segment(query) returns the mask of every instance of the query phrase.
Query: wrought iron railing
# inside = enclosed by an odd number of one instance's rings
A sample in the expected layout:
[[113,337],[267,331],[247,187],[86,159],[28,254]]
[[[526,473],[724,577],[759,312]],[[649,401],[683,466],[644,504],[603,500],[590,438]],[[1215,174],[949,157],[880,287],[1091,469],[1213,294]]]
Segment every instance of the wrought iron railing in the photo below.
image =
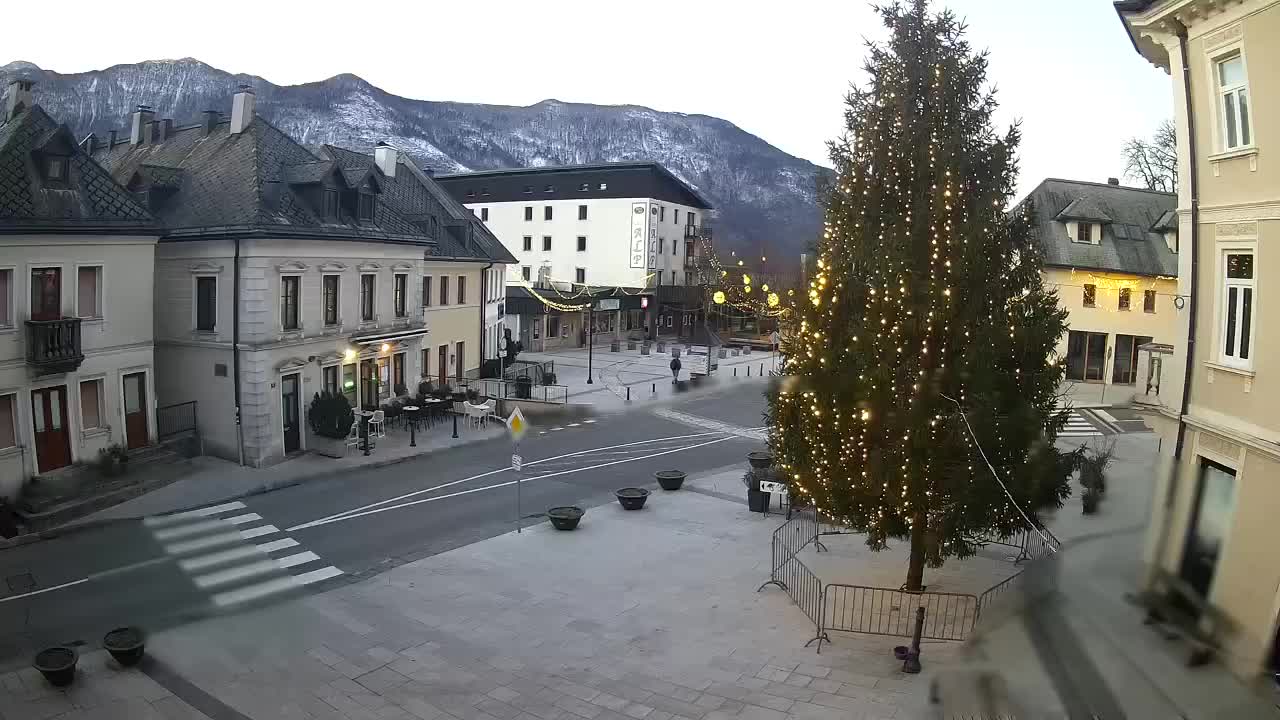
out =
[[197,401],[191,401],[156,408],[158,439],[162,441],[169,438],[188,432],[197,432]]

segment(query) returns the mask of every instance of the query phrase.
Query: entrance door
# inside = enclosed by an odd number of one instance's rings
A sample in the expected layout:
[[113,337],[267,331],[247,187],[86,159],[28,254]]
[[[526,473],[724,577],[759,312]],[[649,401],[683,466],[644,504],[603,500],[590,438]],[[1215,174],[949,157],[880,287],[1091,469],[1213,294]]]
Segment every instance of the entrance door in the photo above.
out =
[[1107,334],[1081,331],[1069,331],[1068,339],[1066,379],[1082,381],[1095,380],[1102,380],[1105,365]]
[[125,428],[127,447],[133,449],[144,447],[148,444],[149,440],[145,383],[145,373],[140,372],[124,375],[123,380],[124,408],[125,412]]
[[463,379],[465,374],[464,353],[464,342],[456,342],[456,376],[459,382]]
[[60,319],[61,315],[61,297],[60,268],[33,268],[31,272],[31,319],[39,321]]
[[1230,526],[1234,500],[1235,471],[1202,458],[1194,513],[1188,533],[1180,571],[1181,577],[1207,600],[1215,572],[1218,558]]
[[368,410],[376,410],[378,406],[377,367],[375,359],[365,359],[360,362],[360,395],[362,408]]
[[438,361],[437,365],[438,369],[440,387],[443,388],[448,384],[447,380],[448,374],[448,345],[441,345],[438,349]]
[[1152,338],[1148,336],[1136,336],[1117,334],[1116,339],[1112,377],[1112,382],[1116,384],[1131,384],[1135,382],[1138,363],[1138,347],[1151,342]]
[[282,377],[281,384],[281,410],[284,441],[284,449],[286,454],[295,452],[300,449],[300,437],[299,374],[290,374]]
[[37,459],[40,473],[46,472],[69,465],[71,460],[66,412],[66,386],[57,386],[32,391],[32,413]]

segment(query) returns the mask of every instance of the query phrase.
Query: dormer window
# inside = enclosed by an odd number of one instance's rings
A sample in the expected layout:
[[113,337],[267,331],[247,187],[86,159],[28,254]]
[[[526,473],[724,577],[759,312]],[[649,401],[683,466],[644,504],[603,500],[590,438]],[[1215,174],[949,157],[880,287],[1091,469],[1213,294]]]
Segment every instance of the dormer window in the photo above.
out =
[[1093,224],[1086,222],[1078,222],[1077,227],[1076,242],[1088,244],[1093,244]]
[[48,186],[56,188],[62,188],[66,187],[68,183],[69,163],[69,157],[58,155],[47,155],[45,158],[45,181]]
[[337,190],[327,189],[323,191],[323,210],[325,219],[337,219],[339,216],[339,194]]
[[358,216],[361,221],[372,221],[374,218],[375,198],[371,193],[362,192],[358,194]]
[[529,194],[533,193],[533,186],[531,185],[525,185],[523,188],[523,193],[525,194]]

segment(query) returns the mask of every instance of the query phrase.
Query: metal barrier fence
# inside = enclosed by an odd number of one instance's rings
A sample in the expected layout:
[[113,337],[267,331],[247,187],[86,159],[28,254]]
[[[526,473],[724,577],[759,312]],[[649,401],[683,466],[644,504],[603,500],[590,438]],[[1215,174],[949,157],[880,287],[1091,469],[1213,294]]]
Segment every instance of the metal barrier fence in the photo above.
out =
[[1044,528],[1020,530],[1011,535],[1003,537],[993,536],[981,537],[974,541],[981,545],[999,545],[1012,548],[1018,551],[1012,561],[1017,564],[1027,561],[1033,561],[1055,553],[1061,546],[1061,542],[1050,532]]
[[916,593],[885,588],[839,584],[827,584],[823,594],[823,620],[820,629],[867,634],[898,636],[912,636],[916,608],[925,607],[925,620],[922,638],[937,640],[965,640],[976,622],[980,607],[978,598],[970,594],[923,592]]
[[520,389],[521,383],[508,380],[500,380],[496,378],[486,378],[471,381],[468,387],[488,397],[502,399],[526,399],[544,402],[562,404],[567,402],[568,394],[568,386],[558,385],[528,385],[530,393],[528,397],[524,397]]
[[819,524],[815,513],[811,510],[800,509],[795,511],[789,520],[775,530],[771,539],[771,551],[772,557],[770,579],[760,586],[757,593],[769,585],[775,585],[782,589],[815,625],[815,635],[805,645],[817,642],[819,651],[823,640],[830,641],[822,626],[823,586],[821,581],[797,556],[804,547],[811,543],[822,550],[818,536]]
[[197,428],[197,401],[191,401],[160,407],[156,409],[158,439],[163,440],[187,432],[195,432]]
[[987,609],[1000,597],[1016,585],[1021,584],[1020,579],[1026,571],[1019,572],[985,591],[979,596],[978,600],[979,612],[983,609]]

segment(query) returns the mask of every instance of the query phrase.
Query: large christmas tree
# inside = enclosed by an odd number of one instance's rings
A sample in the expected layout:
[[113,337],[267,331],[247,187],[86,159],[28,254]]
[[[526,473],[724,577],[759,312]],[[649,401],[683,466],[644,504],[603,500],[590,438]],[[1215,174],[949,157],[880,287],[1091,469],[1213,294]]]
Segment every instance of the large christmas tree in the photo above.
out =
[[770,443],[796,494],[813,502],[824,515],[866,533],[869,546],[882,550],[890,539],[910,539],[911,553],[905,588],[922,589],[924,567],[974,553],[976,538],[1024,530],[1039,508],[1059,505],[1069,493],[1069,464],[1052,446],[1065,417],[1053,407],[1063,368],[1053,356],[1067,316],[1041,282],[1038,250],[1031,233],[1028,206],[1006,215],[1016,180],[1017,126],[1000,136],[991,128],[995,94],[985,87],[987,56],[971,51],[961,23],[950,13],[931,14],[926,0],[877,8],[891,35],[886,43],[870,45],[865,87],[855,88],[847,98],[846,134],[830,148],[837,177],[827,195],[825,229],[806,298],[800,298],[787,338],[787,377],[769,403]]

